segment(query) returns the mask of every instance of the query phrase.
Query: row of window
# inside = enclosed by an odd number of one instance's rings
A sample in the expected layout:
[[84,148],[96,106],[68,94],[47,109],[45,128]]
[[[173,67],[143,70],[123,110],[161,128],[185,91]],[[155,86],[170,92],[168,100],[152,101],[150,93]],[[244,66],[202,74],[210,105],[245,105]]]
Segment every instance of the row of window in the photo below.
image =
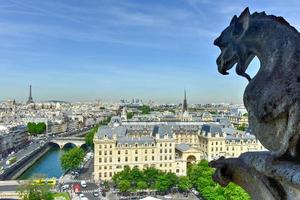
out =
[[193,141],[191,138],[190,140],[186,139],[179,139],[178,138],[177,143],[193,143]]
[[103,145],[100,144],[99,146],[100,150],[103,146],[104,149],[111,148],[114,146],[112,145],[105,145],[107,144]]
[[[149,144],[145,143],[147,144],[141,144],[142,147],[152,147],[150,146],[154,147],[156,145],[153,143]],[[118,147],[132,147],[132,145],[128,145],[127,143],[123,144],[118,144]],[[136,142],[134,146],[137,147],[138,147],[138,145]]]
[[[112,155],[112,151],[103,151],[103,155]],[[144,151],[145,155],[146,153],[147,155],[148,151],[146,148]],[[117,152],[119,156],[121,154],[121,150],[119,150]],[[168,150],[166,149],[165,148],[164,153],[168,153]],[[151,152],[152,152],[153,155],[155,152],[155,151],[153,148]],[[172,149],[169,149],[169,153],[172,153]],[[128,150],[125,150],[125,154],[128,154]],[[135,150],[135,154],[138,154],[138,150]],[[102,151],[99,151],[99,155],[102,155]],[[160,149],[160,153],[163,153],[163,151],[164,150]]]
[[[234,148],[236,147],[230,147],[232,148],[226,147],[226,151],[229,151],[231,149],[233,151],[238,149],[238,147]],[[220,148],[220,151],[222,151],[222,147],[218,148],[217,146],[215,149],[215,151],[218,151]],[[240,150],[243,151],[244,149],[244,147],[242,146],[240,146]],[[212,146],[211,151],[214,151],[214,149]],[[260,149],[262,150],[263,148],[261,145]],[[248,147],[245,148],[248,149]],[[253,147],[254,149],[256,148],[254,147]]]
[[[216,141],[215,144],[216,145],[220,144],[221,145],[224,143]],[[211,142],[211,145],[214,145],[214,142]]]
[[[109,155],[107,154],[112,155],[112,151],[103,151],[104,156],[105,155]],[[100,155],[102,155],[102,151],[100,149],[99,154]]]
[[102,178],[108,178],[107,177],[111,178],[113,175],[114,174],[115,174],[115,172],[113,173],[111,172],[107,173],[109,172],[104,172],[103,175],[103,177],[102,177],[102,173],[100,171],[99,176],[100,180]]
[[[99,161],[99,163],[102,163],[102,160],[104,164],[105,163],[109,162],[109,163],[113,162],[112,159],[112,157],[106,158],[108,157],[103,158],[103,160],[100,156]],[[173,158],[173,156],[171,155],[167,156],[167,155],[163,156],[160,156],[160,160],[162,161],[164,157],[164,160],[169,160],[167,159],[172,160]],[[134,161],[137,162],[139,161],[139,157],[137,155],[135,158],[134,156]],[[145,156],[144,159],[144,161],[148,161],[148,156]],[[121,162],[121,157],[118,157],[117,160],[117,162]],[[128,157],[124,157],[124,161],[127,162],[128,162]],[[155,160],[155,156],[152,156],[151,159],[153,161]]]
[[[220,148],[220,151],[222,151],[222,147],[218,148],[217,146],[215,149],[217,152]],[[214,151],[214,148],[212,146],[211,151]],[[228,146],[227,149],[228,151]],[[234,150],[234,149],[233,148],[233,150]]]
[[[100,150],[102,148],[106,149],[109,148],[113,148],[113,145],[108,145],[104,144],[106,145],[99,145]],[[150,146],[154,147],[156,145],[153,143],[149,144],[145,143],[147,144],[143,144],[141,145],[147,147],[147,146],[151,147]],[[131,148],[131,145],[128,145],[126,142],[124,145],[122,144],[118,144],[118,147],[124,147],[124,146],[126,147],[130,146]],[[165,143],[164,147],[165,145],[165,147],[169,146],[172,147],[172,143]],[[138,145],[139,144],[135,143],[135,147],[138,147]],[[160,143],[160,147],[164,146],[162,145],[164,144]]]
[[[111,164],[112,160],[112,156],[111,158],[110,156],[108,160],[106,156],[103,160],[104,163],[110,162]],[[102,158],[99,158],[99,162],[102,163]]]
[[253,140],[251,143],[251,140],[247,140],[245,143],[243,140],[237,141],[234,140],[230,141],[226,140],[226,144],[232,144],[230,143],[239,144],[245,144],[243,143],[248,144],[252,144],[250,143],[255,144],[256,144],[256,140]]
[[[99,176],[100,180],[101,178],[107,178],[107,177],[111,178],[116,172],[103,172],[103,177],[102,176],[102,172],[99,172]],[[179,173],[179,169],[177,169],[176,172]],[[169,169],[169,172],[173,172],[171,171],[173,170]],[[167,172],[168,170],[164,170],[164,172]]]

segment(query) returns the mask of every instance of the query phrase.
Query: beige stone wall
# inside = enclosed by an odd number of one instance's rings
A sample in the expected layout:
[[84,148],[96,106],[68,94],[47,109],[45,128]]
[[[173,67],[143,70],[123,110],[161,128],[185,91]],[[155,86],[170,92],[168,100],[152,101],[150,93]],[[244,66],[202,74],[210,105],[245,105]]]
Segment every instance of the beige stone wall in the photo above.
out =
[[261,144],[258,140],[250,140],[246,141],[238,141],[240,142],[234,141],[226,141],[226,157],[237,157],[241,154],[245,152],[252,151],[261,151],[266,150]]
[[95,180],[110,180],[115,173],[123,170],[125,166],[133,167],[137,166],[140,170],[149,167],[154,167],[163,171],[168,172],[176,172],[175,167],[175,139],[162,139],[157,141],[154,145],[150,144],[146,146],[147,145],[131,144],[133,145],[125,144],[116,146],[116,140],[94,140],[95,145],[94,170],[94,174]]
[[200,149],[203,153],[205,159],[209,161],[210,161],[217,158],[221,156],[228,157],[237,157],[241,154],[245,152],[252,151],[261,151],[266,150],[257,139],[253,139],[246,142],[237,142],[233,140],[231,141],[225,139],[227,138],[223,137],[205,137],[201,135],[200,137],[199,135],[199,147]]
[[185,143],[185,144],[189,144],[193,146],[198,146],[199,144],[199,139],[198,134],[194,134],[180,133],[176,133],[176,144]]
[[[189,156],[195,156],[197,162],[203,159],[210,161],[221,156],[230,157],[237,157],[242,153],[249,151],[260,151],[265,149],[263,147],[258,140],[251,140],[242,143],[228,140],[222,135],[217,135],[213,137],[210,134],[206,136],[199,134],[186,134],[182,133],[175,136],[174,139],[166,138],[161,139],[156,137],[156,143],[145,145],[137,144],[120,144],[116,145],[117,143],[116,139],[101,139],[103,140],[94,139],[95,148],[94,151],[94,177],[96,181],[103,180],[110,180],[115,173],[123,170],[125,166],[135,167],[136,166],[142,169],[149,167],[154,167],[166,172],[173,172],[181,176],[186,175],[187,161]],[[191,150],[184,152],[180,152],[175,149],[175,145],[180,143],[190,144],[192,146]]]
[[232,124],[236,127],[236,126],[240,126],[244,124],[248,125],[248,117],[246,116],[227,116],[227,120],[228,118]]

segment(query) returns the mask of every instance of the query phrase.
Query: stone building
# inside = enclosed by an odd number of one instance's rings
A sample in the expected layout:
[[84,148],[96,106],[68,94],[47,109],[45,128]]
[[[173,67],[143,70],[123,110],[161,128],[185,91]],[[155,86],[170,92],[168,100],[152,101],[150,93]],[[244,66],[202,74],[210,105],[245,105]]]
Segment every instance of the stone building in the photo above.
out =
[[200,161],[201,159],[212,160],[221,156],[229,157],[236,156],[246,151],[263,149],[261,145],[253,135],[247,135],[230,128],[226,128],[218,123],[205,124],[205,122],[122,122],[120,117],[113,117],[108,125],[100,127],[94,138],[94,177],[96,181],[103,180],[110,180],[115,173],[121,171],[126,166],[142,169],[149,167],[154,167],[163,171],[176,173],[178,175],[186,175],[187,165],[193,163]]
[[242,126],[248,126],[248,116],[240,116],[230,115],[225,117],[230,120],[230,121],[235,127]]
[[5,127],[1,128],[0,126],[0,158],[9,154],[10,152],[15,151],[23,147],[28,141],[28,135],[26,126],[20,125],[16,126],[10,127],[9,128]]
[[217,124],[206,124],[202,126],[199,136],[199,145],[201,152],[203,152],[204,159],[210,161],[218,158],[222,156],[227,157],[238,157],[242,153],[250,151],[264,151],[266,150],[255,136],[244,132],[229,128],[222,128],[222,126]]
[[173,172],[179,175],[186,175],[187,158],[191,150],[193,153],[193,162],[200,161],[201,159],[201,152],[188,145],[183,148],[180,145],[176,147],[176,136],[172,129],[172,126],[162,123],[149,123],[142,123],[138,126],[137,123],[132,123],[122,124],[120,118],[114,117],[108,126],[104,126],[99,129],[94,139],[95,150],[94,165],[94,176],[95,180],[110,180],[115,173],[122,170],[126,165],[132,167],[136,166],[141,169],[149,167],[154,167],[166,172]]

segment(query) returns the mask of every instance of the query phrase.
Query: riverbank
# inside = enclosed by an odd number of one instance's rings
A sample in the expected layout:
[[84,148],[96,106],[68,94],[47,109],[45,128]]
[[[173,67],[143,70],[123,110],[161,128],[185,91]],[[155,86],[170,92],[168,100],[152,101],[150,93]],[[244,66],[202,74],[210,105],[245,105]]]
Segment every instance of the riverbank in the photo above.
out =
[[18,178],[20,176],[28,169],[37,161],[46,153],[48,152],[51,147],[47,142],[46,144],[32,152],[27,156],[22,159],[17,161],[17,163],[16,163],[8,169],[2,174],[1,175],[0,180],[14,180]]
[[18,172],[16,172],[12,178],[12,180],[16,180],[17,179],[31,167],[40,159],[51,149],[51,146],[48,144],[43,150],[35,155],[32,156],[36,156],[34,158],[30,159],[26,162],[24,162],[24,164]]
[[40,175],[44,176],[48,178],[58,178],[63,175],[64,171],[61,166],[60,158],[64,152],[68,150],[67,146],[63,149],[60,149],[57,145],[53,145],[50,150],[46,153],[38,160],[18,178],[21,179],[28,179],[36,175]]

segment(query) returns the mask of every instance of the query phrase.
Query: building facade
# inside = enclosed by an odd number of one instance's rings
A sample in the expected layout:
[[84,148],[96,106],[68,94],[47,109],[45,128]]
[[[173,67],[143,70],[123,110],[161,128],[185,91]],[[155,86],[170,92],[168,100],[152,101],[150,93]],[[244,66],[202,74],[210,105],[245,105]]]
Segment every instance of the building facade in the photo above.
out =
[[204,159],[210,161],[218,158],[222,156],[227,158],[232,157],[237,157],[241,154],[245,152],[254,151],[266,151],[262,144],[256,138],[254,135],[233,129],[229,128],[222,128],[222,126],[217,124],[204,124],[201,129],[199,136],[199,146],[204,155]]
[[248,126],[248,116],[240,116],[230,115],[225,117],[230,120],[230,121],[235,127],[244,126]]
[[106,126],[100,127],[94,138],[94,178],[96,181],[103,180],[110,180],[115,173],[123,170],[125,166],[136,167],[140,169],[144,169],[148,167],[154,167],[165,172],[172,172],[180,176],[186,175],[188,165],[199,161],[205,159],[209,161],[217,158],[221,156],[230,157],[238,157],[242,152],[257,150],[265,150],[256,138],[252,135],[248,135],[239,131],[233,129],[227,128],[218,123],[213,123],[207,124],[204,122],[122,122],[120,117],[113,117],[110,123]]
[[28,141],[28,135],[26,126],[23,126],[19,125],[21,126],[16,126],[8,128],[4,128],[0,130],[0,158],[7,155],[13,151],[15,151],[23,147]]

